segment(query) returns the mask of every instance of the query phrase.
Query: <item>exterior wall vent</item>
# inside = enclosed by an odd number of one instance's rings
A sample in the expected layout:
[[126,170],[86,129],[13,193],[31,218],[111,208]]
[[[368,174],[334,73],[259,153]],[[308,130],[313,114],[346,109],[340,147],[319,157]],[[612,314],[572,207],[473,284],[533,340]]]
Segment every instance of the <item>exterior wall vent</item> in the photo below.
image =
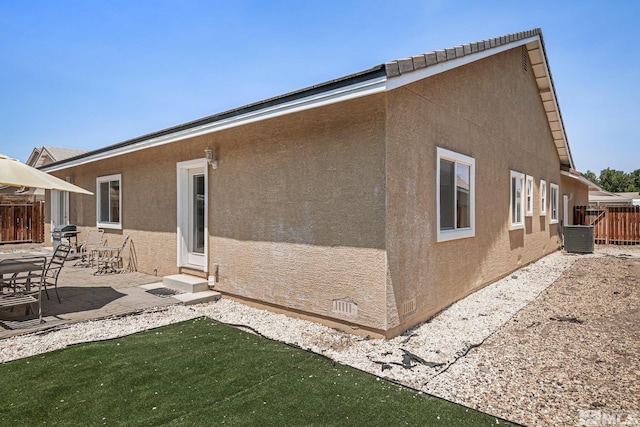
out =
[[522,50],[522,69],[525,74],[528,70],[529,60],[528,54],[528,51],[526,47],[523,47]]
[[358,308],[357,304],[348,301],[340,300],[332,300],[332,312],[345,315],[354,317],[358,315]]
[[414,297],[413,299],[406,301],[402,304],[401,315],[406,315],[415,311],[417,307],[416,300]]

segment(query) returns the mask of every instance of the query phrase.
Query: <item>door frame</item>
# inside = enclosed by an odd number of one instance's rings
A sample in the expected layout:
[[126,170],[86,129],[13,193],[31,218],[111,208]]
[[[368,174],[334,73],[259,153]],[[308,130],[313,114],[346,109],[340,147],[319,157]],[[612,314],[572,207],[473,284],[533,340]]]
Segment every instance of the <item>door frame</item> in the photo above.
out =
[[[177,266],[206,272],[208,265],[208,192],[208,171],[206,159],[202,158],[176,163],[177,173],[177,204],[176,208],[177,220]],[[189,260],[189,237],[191,230],[189,230],[189,217],[190,193],[189,189],[191,184],[190,179],[190,172],[197,171],[201,171],[204,175],[204,253],[202,265],[191,263]]]

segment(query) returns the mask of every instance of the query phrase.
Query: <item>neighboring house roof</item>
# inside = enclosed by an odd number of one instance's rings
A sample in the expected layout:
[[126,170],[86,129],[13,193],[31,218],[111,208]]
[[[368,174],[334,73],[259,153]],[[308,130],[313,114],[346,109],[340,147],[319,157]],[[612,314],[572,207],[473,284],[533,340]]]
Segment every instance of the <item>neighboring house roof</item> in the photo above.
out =
[[589,203],[593,204],[604,205],[633,205],[633,197],[626,196],[626,194],[634,195],[640,200],[640,196],[636,193],[612,193],[601,189],[597,190],[589,190]]
[[37,168],[53,163],[61,161],[86,153],[87,150],[72,149],[66,148],[47,146],[43,146],[34,148],[26,163],[31,166]]
[[52,163],[43,169],[53,171],[124,154],[142,149],[173,142],[273,117],[389,90],[420,80],[519,46],[527,48],[529,65],[523,56],[523,66],[531,66],[537,83],[540,96],[547,115],[550,131],[553,137],[561,164],[565,168],[573,170],[574,166],[546,56],[541,29],[537,29],[516,33],[389,62],[361,72],[317,85],[166,129],[76,156],[70,159]]
[[[62,161],[88,152],[85,150],[71,149],[65,148],[46,146],[41,147],[35,147],[27,160],[26,164],[35,168],[41,168],[46,165],[53,163]],[[42,189],[28,188],[22,187],[16,190],[15,187],[0,186],[0,190],[4,193],[10,193],[20,195],[44,195],[44,190]]]
[[640,192],[621,192],[617,193],[614,193],[622,197],[624,197],[633,200],[640,200]]

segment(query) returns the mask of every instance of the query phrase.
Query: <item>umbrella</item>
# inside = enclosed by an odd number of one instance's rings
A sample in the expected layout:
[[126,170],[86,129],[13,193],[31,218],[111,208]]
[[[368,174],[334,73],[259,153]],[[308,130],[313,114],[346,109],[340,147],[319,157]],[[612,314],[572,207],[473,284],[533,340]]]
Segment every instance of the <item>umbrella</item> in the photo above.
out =
[[15,159],[6,156],[0,153],[0,185],[4,185],[16,187],[26,187],[56,190],[93,195],[93,193],[32,167],[22,163]]

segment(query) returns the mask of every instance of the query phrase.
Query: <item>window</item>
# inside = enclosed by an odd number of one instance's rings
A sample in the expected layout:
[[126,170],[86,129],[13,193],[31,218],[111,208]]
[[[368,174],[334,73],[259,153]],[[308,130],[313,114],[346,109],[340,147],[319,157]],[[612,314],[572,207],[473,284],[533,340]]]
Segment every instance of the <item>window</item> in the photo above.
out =
[[525,175],[519,172],[511,171],[510,213],[511,219],[511,229],[518,229],[524,227],[524,210],[525,206],[524,204],[525,200],[523,195],[525,179]]
[[550,223],[558,223],[558,217],[559,195],[559,189],[558,185],[551,183],[550,186],[550,213],[551,217],[550,219]]
[[475,233],[475,159],[441,148],[437,148],[438,163],[437,169],[437,241],[439,242],[462,238],[473,237]]
[[525,185],[526,193],[525,191],[526,197],[526,216],[532,216],[533,214],[533,177],[531,176],[526,176],[526,187]]
[[546,208],[547,198],[546,193],[547,195],[547,190],[546,181],[541,179],[540,182],[540,215],[542,216],[546,216]]
[[97,196],[96,198],[97,202],[97,227],[121,229],[121,174],[116,175],[106,176],[97,178],[96,182]]

